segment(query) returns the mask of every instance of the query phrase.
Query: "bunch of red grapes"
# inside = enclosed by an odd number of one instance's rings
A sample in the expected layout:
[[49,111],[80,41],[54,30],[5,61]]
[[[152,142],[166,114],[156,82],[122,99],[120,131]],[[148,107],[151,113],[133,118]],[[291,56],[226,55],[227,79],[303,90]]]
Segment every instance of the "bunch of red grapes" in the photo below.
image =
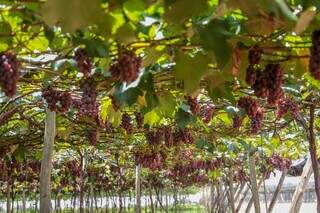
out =
[[200,107],[199,103],[197,99],[190,96],[185,96],[185,98],[187,101],[187,103],[190,107],[190,111],[191,111],[193,115],[198,115],[200,112]]
[[121,127],[125,130],[128,135],[131,135],[133,132],[133,126],[131,122],[131,118],[129,114],[128,113],[124,113],[122,116],[121,123]]
[[80,166],[77,162],[78,161],[72,160],[67,162],[66,161],[65,165],[68,170],[71,174],[72,177],[79,177],[81,173],[82,168]]
[[280,99],[282,98],[283,94],[282,83],[283,85],[283,70],[280,64],[267,64],[264,70],[262,71],[259,65],[263,51],[255,46],[254,48],[250,50],[248,55],[249,61],[249,65],[247,69],[246,76],[246,83],[251,86],[254,91],[256,96],[262,98],[267,98],[268,104],[273,105],[277,104]]
[[251,132],[254,134],[258,133],[262,126],[262,123],[264,115],[264,111],[257,101],[252,98],[248,96],[246,97],[241,97],[238,101],[238,106],[243,109],[244,109],[246,113],[251,120]]
[[52,111],[63,113],[69,110],[73,101],[70,93],[66,91],[58,91],[49,86],[42,91],[42,96],[46,101],[49,109]]
[[141,166],[145,168],[149,168],[153,170],[157,170],[162,168],[164,164],[165,156],[164,158],[163,154],[154,152],[150,153],[137,152],[135,157],[136,163],[141,165]]
[[88,77],[90,75],[92,67],[92,62],[90,57],[88,57],[84,49],[80,48],[76,50],[75,55],[74,57],[77,63],[77,67],[80,72],[84,74],[85,77]]
[[259,97],[263,98],[267,98],[269,104],[271,105],[275,105],[282,98],[283,94],[282,83],[283,85],[283,70],[280,65],[281,64],[267,64],[264,70],[265,71],[260,71],[256,72],[256,79],[252,86],[252,88],[254,91],[256,96]]
[[207,104],[205,104],[201,106],[200,113],[202,119],[204,123],[209,123],[211,121],[215,108],[213,105]]
[[11,52],[2,52],[4,53],[0,53],[0,85],[5,95],[10,97],[15,95],[16,94],[17,82],[19,81],[20,77],[20,63],[17,58],[15,54]]
[[247,182],[249,181],[249,177],[243,169],[237,169],[235,173],[234,174],[234,181],[242,183]]
[[135,118],[137,126],[138,129],[142,129],[144,125],[144,119],[143,115],[139,112],[135,112]]
[[310,49],[311,57],[310,55],[309,64],[309,70],[311,74],[315,79],[320,80],[320,30],[316,30],[313,32],[312,39],[312,46]]
[[249,60],[249,65],[246,72],[246,83],[251,86],[254,84],[257,78],[257,72],[261,71],[259,65],[263,51],[261,49],[257,47],[253,47],[253,48],[249,50],[248,58]]
[[237,114],[235,114],[232,119],[232,128],[235,129],[239,129],[242,123],[242,118]]
[[105,129],[107,133],[112,133],[113,132],[113,128],[111,122],[110,123],[107,119],[105,122]]
[[145,136],[148,143],[148,144],[153,145],[158,145],[162,142],[163,136],[163,130],[162,128],[158,128],[155,130],[149,130],[151,129],[146,130]]
[[164,125],[163,130],[164,139],[166,146],[170,147],[174,145],[174,133],[171,127],[169,126],[165,126]]
[[177,145],[178,144],[181,142],[187,144],[194,144],[195,141],[193,136],[190,130],[191,129],[185,128],[181,129],[179,128],[177,129],[176,130],[173,135],[174,141]]
[[281,156],[275,153],[273,153],[272,156],[267,159],[267,163],[273,168],[277,169],[281,171],[288,170],[291,166],[292,163],[290,159],[281,157]]
[[98,139],[98,131],[97,129],[93,129],[89,131],[88,136],[90,144],[94,146],[97,145]]
[[80,115],[86,115],[94,117],[98,114],[97,92],[96,87],[97,87],[97,83],[94,79],[93,77],[90,77],[82,79],[80,86],[81,92],[82,90],[82,95],[80,103],[79,110]]
[[111,65],[110,69],[111,75],[115,78],[119,79],[122,82],[130,83],[134,81],[138,78],[142,61],[141,58],[136,56],[134,52],[130,51],[124,51],[119,57],[116,62]]
[[216,158],[211,160],[195,160],[190,164],[193,169],[200,169],[210,171],[214,170],[222,166],[223,162],[223,159],[219,157]]
[[277,118],[280,119],[284,117],[284,115],[290,112],[291,116],[295,119],[297,119],[298,118],[300,114],[299,111],[299,107],[297,103],[296,103],[292,100],[288,98],[284,98],[280,100],[278,104],[277,114]]

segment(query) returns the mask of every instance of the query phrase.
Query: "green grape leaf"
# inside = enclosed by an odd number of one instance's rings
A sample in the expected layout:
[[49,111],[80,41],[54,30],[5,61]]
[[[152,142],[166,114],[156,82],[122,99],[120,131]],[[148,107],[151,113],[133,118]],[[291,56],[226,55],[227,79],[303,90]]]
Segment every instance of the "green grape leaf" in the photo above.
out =
[[120,43],[125,44],[125,45],[130,43],[134,41],[135,41],[136,37],[135,31],[135,27],[131,24],[130,23],[126,23],[119,27],[116,33],[116,38]]
[[199,27],[198,30],[200,34],[200,38],[201,42],[206,49],[213,52],[219,68],[222,69],[226,66],[231,59],[232,57],[232,50],[231,45],[226,41],[234,34],[229,31],[229,25],[225,20],[215,19],[208,24],[204,27]]
[[186,54],[179,52],[176,56],[176,65],[173,69],[173,72],[177,79],[182,81],[184,85],[184,88],[187,93],[191,93],[197,90],[198,87],[201,79],[208,69],[209,58],[204,55],[198,53],[195,57],[191,57]]
[[80,29],[99,22],[103,16],[103,11],[100,5],[100,0],[89,0],[91,1],[83,0],[47,0],[43,5],[41,9],[41,14],[45,21],[49,26],[53,26],[58,23],[61,25],[63,31],[68,32],[73,32],[78,29]]
[[130,20],[134,22],[138,22],[145,8],[145,6],[142,0],[130,0],[123,3],[123,9],[125,13]]
[[144,67],[146,67],[154,63],[160,58],[163,53],[163,51],[160,51],[153,47],[148,47],[150,48],[146,48],[144,54],[145,52],[145,56],[143,60],[142,65]]
[[187,126],[188,124],[193,123],[196,121],[195,117],[192,116],[192,115],[181,108],[179,108],[175,115],[175,119],[177,124],[180,128],[183,128]]
[[117,90],[114,95],[115,99],[121,104],[127,104],[129,106],[133,105],[137,100],[139,96],[143,95],[142,91],[137,87],[133,87],[135,88],[130,88],[125,91],[122,92],[121,89]]
[[85,50],[88,55],[88,56],[95,57],[103,57],[101,58],[108,56],[108,47],[107,43],[99,38],[81,38],[77,37],[73,39],[74,43],[78,45],[83,44],[85,45]]
[[172,117],[175,110],[177,104],[176,99],[170,92],[168,92],[164,94],[159,96],[159,107],[158,105],[157,109],[164,117]]
[[166,20],[170,23],[179,24],[183,23],[187,19],[200,14],[206,10],[208,6],[208,1],[206,0],[197,0],[196,4],[193,0],[177,0],[177,1],[167,7],[164,16],[165,20]]

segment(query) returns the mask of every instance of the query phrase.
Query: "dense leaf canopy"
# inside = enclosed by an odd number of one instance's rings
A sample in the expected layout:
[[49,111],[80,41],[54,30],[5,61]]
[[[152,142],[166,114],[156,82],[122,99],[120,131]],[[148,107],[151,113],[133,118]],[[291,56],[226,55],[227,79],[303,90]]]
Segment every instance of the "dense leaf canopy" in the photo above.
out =
[[[40,160],[43,141],[45,112],[47,108],[57,111],[57,133],[55,145],[57,163],[63,159],[70,162],[88,152],[100,169],[108,169],[104,164],[113,165],[118,164],[132,169],[137,162],[155,172],[170,171],[179,166],[198,162],[194,167],[202,168],[211,181],[221,177],[231,168],[240,171],[246,170],[244,163],[248,152],[256,153],[256,158],[264,161],[275,153],[285,158],[296,159],[306,155],[308,148],[305,131],[309,117],[308,107],[319,104],[320,83],[317,79],[317,53],[317,33],[311,34],[320,27],[320,2],[316,0],[176,0],[46,0],[6,0],[0,2],[0,50],[1,54],[0,81],[0,154],[20,162],[30,159]],[[9,86],[15,86],[14,77],[4,77],[6,57],[13,61],[18,60],[20,71],[14,96],[6,92]],[[315,116],[315,129],[319,128],[319,117]],[[199,173],[194,183],[201,182]],[[266,169],[261,162],[261,172]],[[205,166],[197,161],[208,162]],[[192,168],[183,172],[191,173]]]

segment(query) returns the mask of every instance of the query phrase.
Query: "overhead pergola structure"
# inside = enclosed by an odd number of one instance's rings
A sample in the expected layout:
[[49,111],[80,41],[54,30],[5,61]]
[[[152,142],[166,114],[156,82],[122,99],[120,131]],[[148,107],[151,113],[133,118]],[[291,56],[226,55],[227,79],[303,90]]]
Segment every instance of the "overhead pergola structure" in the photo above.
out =
[[[143,194],[150,196],[148,205],[152,210],[169,208],[170,203],[178,204],[178,192],[209,184],[211,188],[210,202],[207,206],[211,212],[230,210],[237,213],[245,199],[239,195],[250,190],[253,196],[246,208],[248,213],[253,205],[256,213],[261,211],[259,189],[274,169],[282,170],[284,179],[291,165],[291,161],[310,154],[302,175],[302,180],[294,196],[291,212],[299,212],[306,181],[314,170],[315,190],[318,201],[320,196],[317,149],[319,121],[320,56],[319,3],[309,0],[264,0],[259,2],[252,0],[174,0],[170,1],[126,0],[122,1],[106,0],[46,0],[16,0],[0,2],[0,123],[1,189],[7,200],[7,213],[14,209],[13,201],[21,196],[40,200],[40,212],[52,212],[51,197],[55,199],[59,209],[61,197],[65,196],[73,200],[73,207],[84,213],[86,197],[91,198],[91,212],[95,198],[102,196],[114,199],[106,208],[131,208],[125,197],[135,197],[136,203],[132,207],[140,213]],[[281,180],[270,204],[266,205],[270,213],[276,202],[283,180]],[[166,203],[163,194],[170,196]],[[76,206],[77,196],[80,204]]]

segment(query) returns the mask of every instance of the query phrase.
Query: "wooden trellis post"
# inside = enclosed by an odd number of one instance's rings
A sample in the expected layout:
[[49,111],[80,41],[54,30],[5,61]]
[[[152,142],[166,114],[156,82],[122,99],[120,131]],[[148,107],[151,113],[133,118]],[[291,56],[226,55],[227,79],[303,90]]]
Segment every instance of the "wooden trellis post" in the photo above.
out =
[[298,186],[297,186],[293,196],[291,205],[289,213],[298,213],[300,209],[302,203],[303,197],[303,195],[309,181],[310,177],[312,173],[312,164],[311,159],[309,156],[308,159],[303,169],[303,171]]
[[51,205],[51,178],[52,160],[54,141],[56,133],[56,113],[51,111],[47,108],[46,113],[45,130],[44,135],[44,139],[43,154],[41,163],[40,180],[40,213],[48,213],[52,212]]
[[135,183],[136,197],[136,211],[137,213],[141,213],[141,166],[138,164],[136,167],[136,179]]
[[268,210],[268,211],[266,212],[271,213],[277,201],[282,188],[285,177],[287,173],[287,170],[284,170],[282,173],[276,189],[274,193],[271,201],[269,205]]
[[[260,213],[260,209],[259,192],[259,188],[257,184],[256,173],[255,168],[255,164],[254,160],[250,154],[249,152],[248,155],[249,162],[250,178],[251,188],[252,194],[252,198],[255,210],[255,213]],[[247,208],[246,211],[247,212],[249,212],[250,208]],[[249,203],[248,206],[249,207]]]

